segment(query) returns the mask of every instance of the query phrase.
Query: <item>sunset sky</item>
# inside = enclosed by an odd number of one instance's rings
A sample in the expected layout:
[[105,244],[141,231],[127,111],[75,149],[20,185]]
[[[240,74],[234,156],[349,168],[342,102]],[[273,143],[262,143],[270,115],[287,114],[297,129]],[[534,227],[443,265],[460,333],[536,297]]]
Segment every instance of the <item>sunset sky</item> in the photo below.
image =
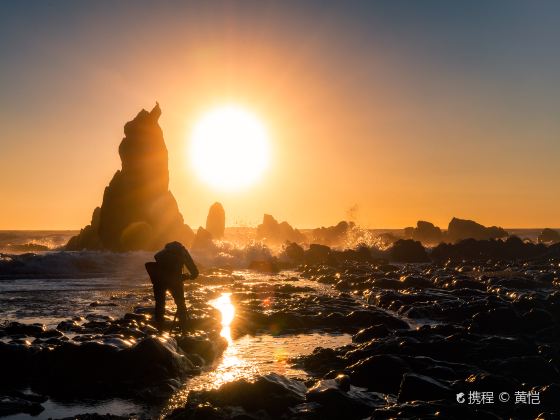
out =
[[[228,225],[256,225],[267,212],[300,228],[331,225],[350,216],[367,227],[405,227],[423,218],[443,227],[455,216],[507,227],[560,227],[560,2],[554,1],[362,1],[252,1],[231,2],[65,1],[0,1],[0,229],[78,229],[89,223],[93,207],[100,205],[104,188],[120,165],[117,149],[123,135],[123,126],[143,108],[151,109],[157,100],[162,107],[161,125],[169,151],[170,187],[189,226],[203,225],[209,207],[215,200],[224,203]],[[216,190],[196,176],[188,151],[193,127],[206,112],[224,104],[235,104],[257,115],[270,136],[270,165],[256,184],[239,191]]]

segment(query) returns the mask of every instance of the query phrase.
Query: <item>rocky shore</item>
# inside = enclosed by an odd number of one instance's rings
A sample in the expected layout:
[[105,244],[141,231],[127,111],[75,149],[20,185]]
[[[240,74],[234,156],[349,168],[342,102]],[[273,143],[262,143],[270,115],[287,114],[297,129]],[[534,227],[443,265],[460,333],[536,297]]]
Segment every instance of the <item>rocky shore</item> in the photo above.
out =
[[[226,384],[216,390],[191,392],[186,405],[168,417],[175,419],[278,418],[299,419],[340,418],[371,419],[410,418],[497,419],[501,418],[540,419],[559,418],[558,403],[560,396],[560,278],[560,259],[536,262],[512,262],[498,261],[403,265],[360,263],[301,267],[301,276],[331,286],[335,293],[320,298],[312,293],[293,293],[297,287],[290,291],[275,290],[273,305],[265,309],[256,303],[260,298],[258,290],[234,295],[244,314],[233,329],[238,333],[253,332],[258,329],[272,331],[279,326],[282,332],[304,329],[335,329],[354,333],[352,344],[336,349],[317,348],[311,355],[297,358],[292,361],[311,373],[312,379],[299,381],[273,374],[259,377],[253,381],[240,380]],[[499,399],[506,392],[510,399],[505,403]]]
[[[219,335],[220,315],[210,310],[208,316],[191,318],[192,334],[175,337],[165,333],[161,336],[151,324],[151,308],[138,307],[135,313],[127,313],[119,319],[101,315],[89,315],[85,318],[79,317],[60,322],[54,329],[47,329],[43,324],[25,324],[13,321],[0,325],[0,369],[2,373],[0,381],[0,415],[21,413],[38,414],[43,410],[41,404],[51,396],[69,400],[79,398],[100,399],[118,397],[158,404],[173,394],[187,377],[199,374],[206,367],[211,365],[227,346],[226,340]],[[26,389],[32,392],[21,392]]]
[[[157,334],[151,323],[150,292],[147,288],[135,293],[136,309],[116,318],[101,314],[105,305],[114,304],[111,298],[90,303],[98,312],[62,321],[55,328],[7,321],[0,325],[1,413],[40,413],[46,397],[95,398],[119,397],[136,399],[155,408],[177,392],[187,379],[214,367],[228,343],[221,335],[221,313],[209,303],[226,292],[237,311],[230,327],[233,344],[238,337],[287,336],[304,333],[352,334],[352,343],[338,348],[316,348],[312,353],[290,359],[290,363],[308,374],[299,378],[273,373],[225,381],[221,387],[192,390],[181,405],[166,416],[172,419],[277,419],[361,418],[538,419],[557,419],[560,391],[560,259],[555,255],[558,247],[530,244],[510,238],[506,241],[474,241],[445,246],[439,259],[413,241],[402,241],[380,255],[364,247],[340,252],[321,245],[305,249],[291,244],[282,257],[268,261],[264,271],[235,271],[224,269],[208,269],[194,282],[187,283],[191,318],[191,334],[181,337]],[[276,274],[269,267],[298,263],[297,268]],[[395,257],[405,255],[424,262],[405,263],[390,261]],[[453,257],[470,248],[478,258],[463,259]],[[97,413],[74,418],[102,418]],[[524,253],[535,258],[511,258]],[[509,396],[508,402],[499,400],[504,392]],[[151,418],[132,415],[123,418]],[[506,254],[509,258],[491,258]],[[174,313],[168,312],[169,324]]]

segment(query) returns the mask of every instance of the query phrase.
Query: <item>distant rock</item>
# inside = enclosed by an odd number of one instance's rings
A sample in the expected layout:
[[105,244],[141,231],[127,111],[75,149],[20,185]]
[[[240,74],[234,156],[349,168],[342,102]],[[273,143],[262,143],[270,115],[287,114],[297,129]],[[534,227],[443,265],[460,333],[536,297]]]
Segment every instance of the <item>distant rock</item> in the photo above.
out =
[[404,238],[407,239],[412,239],[414,232],[415,228],[411,226],[409,227],[405,227],[403,231],[404,231]]
[[421,242],[425,244],[436,244],[442,241],[442,232],[440,228],[435,226],[431,223],[426,221],[417,221],[417,227],[412,229],[411,235],[411,239]]
[[352,222],[341,221],[337,225],[328,227],[324,227],[318,228],[313,230],[311,234],[312,238],[312,242],[324,245],[329,245],[329,246],[341,244],[345,240],[350,229],[351,229],[356,225]]
[[216,202],[210,207],[206,222],[206,230],[211,233],[213,239],[219,239],[223,238],[225,230],[225,211],[221,203]]
[[140,249],[151,250],[158,249],[168,242],[177,240],[189,246],[195,236],[190,227],[185,224],[174,197],[169,190],[168,154],[161,129],[158,123],[161,111],[157,103],[151,112],[142,109],[133,120],[126,123],[124,129],[125,135],[119,147],[122,168],[116,172],[108,186],[105,188],[102,205],[94,210],[91,223],[67,243],[66,250],[93,249],[106,249],[116,251],[123,251]]
[[213,237],[210,232],[203,228],[199,227],[192,243],[192,250],[208,250],[216,248],[213,242]]
[[273,216],[266,214],[263,217],[263,222],[257,228],[257,238],[272,243],[282,243],[287,241],[292,242],[303,242],[305,239],[304,235],[298,230],[294,228],[286,222],[279,223]]
[[508,232],[503,229],[504,228],[494,226],[486,227],[471,220],[466,220],[457,218],[453,218],[449,224],[447,234],[447,239],[452,242],[456,242],[465,239],[472,239],[481,240],[505,238],[508,236]]
[[555,243],[560,242],[560,232],[557,231],[549,228],[545,228],[538,237],[538,242],[541,243]]

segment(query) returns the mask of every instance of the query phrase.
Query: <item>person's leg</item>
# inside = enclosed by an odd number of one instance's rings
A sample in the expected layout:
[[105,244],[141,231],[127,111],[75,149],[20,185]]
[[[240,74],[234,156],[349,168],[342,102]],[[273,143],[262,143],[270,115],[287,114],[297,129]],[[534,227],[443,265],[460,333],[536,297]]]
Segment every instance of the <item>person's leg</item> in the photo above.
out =
[[186,304],[184,296],[184,290],[182,282],[177,281],[172,284],[169,288],[176,304],[177,308],[177,315],[181,329],[185,333],[187,326],[187,313]]
[[165,306],[166,294],[166,287],[161,283],[154,283],[153,287],[155,302],[155,324],[157,329],[161,332],[163,331],[164,323]]

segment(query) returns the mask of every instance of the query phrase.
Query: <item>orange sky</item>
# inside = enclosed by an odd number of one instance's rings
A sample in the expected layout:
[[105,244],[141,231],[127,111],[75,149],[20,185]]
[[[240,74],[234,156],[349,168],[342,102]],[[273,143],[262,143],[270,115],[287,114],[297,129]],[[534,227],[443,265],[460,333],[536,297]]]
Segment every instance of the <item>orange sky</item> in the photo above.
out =
[[[256,225],[267,212],[300,228],[334,224],[346,217],[353,206],[356,221],[368,227],[404,227],[424,218],[445,228],[452,216],[474,219],[484,224],[512,227],[560,227],[559,123],[550,101],[558,100],[534,81],[532,73],[508,74],[509,63],[505,60],[499,73],[494,62],[486,69],[482,60],[471,72],[455,63],[445,46],[429,46],[430,56],[404,38],[416,39],[413,29],[403,29],[405,35],[381,37],[370,31],[368,23],[327,12],[311,18],[304,12],[296,18],[288,11],[258,10],[259,18],[225,8],[218,13],[203,10],[185,15],[166,9],[154,14],[118,9],[110,19],[102,8],[93,13],[76,11],[71,24],[62,23],[57,16],[40,22],[29,36],[16,29],[30,24],[27,12],[14,10],[10,27],[12,46],[0,45],[0,50],[10,63],[0,74],[4,94],[0,98],[1,153],[0,158],[0,229],[78,229],[89,222],[93,208],[100,205],[104,188],[120,165],[117,150],[125,124],[143,107],[149,109],[159,100],[163,112],[160,121],[169,151],[170,187],[188,224],[194,227],[203,224],[209,207],[215,200],[224,203],[228,225]],[[217,105],[235,102],[259,115],[271,134],[272,165],[258,184],[235,194],[212,190],[195,177],[187,156],[188,136],[199,115]],[[481,54],[473,45],[467,51]]]

